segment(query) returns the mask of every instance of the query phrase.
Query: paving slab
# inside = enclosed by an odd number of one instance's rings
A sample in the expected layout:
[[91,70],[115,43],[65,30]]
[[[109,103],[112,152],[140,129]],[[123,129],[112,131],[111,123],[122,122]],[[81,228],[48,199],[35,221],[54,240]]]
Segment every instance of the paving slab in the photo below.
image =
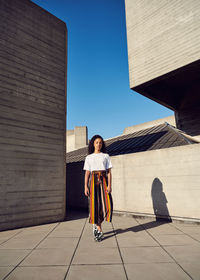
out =
[[50,266],[46,267],[18,267],[5,279],[8,280],[56,280],[63,280],[65,276],[68,266]]
[[0,238],[0,245],[4,243],[6,241],[10,239],[10,237],[5,238],[7,237],[3,238]]
[[115,232],[117,235],[129,233],[139,234],[140,235],[145,234],[146,236],[146,232],[144,228],[140,225],[139,225],[128,227],[128,225],[124,226],[126,225],[121,225],[121,226],[117,224],[115,226],[114,224]]
[[77,238],[72,238],[74,237],[69,238],[65,238],[61,237],[62,238],[52,237],[48,237],[40,243],[37,247],[38,248],[50,248],[48,249],[58,248],[62,249],[63,248],[69,249],[69,248],[73,251],[75,248],[77,244],[79,239]]
[[127,224],[132,225],[130,224],[134,225],[138,224],[137,220],[133,217],[132,216],[120,215],[113,215],[112,222],[114,225],[117,222],[121,224]]
[[186,234],[191,234],[189,233],[196,234],[200,234],[200,225],[196,226],[185,226],[187,225],[183,226],[184,225],[176,227],[182,232]]
[[40,240],[44,238],[48,235],[48,232],[40,231],[38,231],[34,232],[33,230],[29,231],[27,230],[23,230],[23,231],[13,237],[20,239],[18,238],[27,239],[38,239]]
[[200,234],[194,234],[196,233],[192,234],[194,233],[189,233],[188,235],[199,242],[200,242]]
[[112,225],[113,223],[114,227],[118,226],[124,228],[126,227],[129,228],[140,226],[138,222],[134,219],[130,218],[126,219],[128,218],[124,218],[116,217],[118,218],[113,218]]
[[129,280],[140,280],[138,279],[147,280],[156,280],[154,279],[163,280],[191,280],[191,279],[177,264],[173,263],[151,263],[149,264],[125,264],[125,267],[127,274]]
[[[110,222],[105,221],[105,222],[102,223],[103,230],[104,229],[108,229],[113,228],[113,224]],[[88,223],[89,226],[92,226],[90,225],[92,224]]]
[[61,224],[57,226],[54,230],[55,231],[64,230],[68,231],[67,230],[79,231],[83,228],[84,224],[82,223],[75,223],[77,224],[70,223],[66,224],[62,223]]
[[[93,227],[91,226],[85,226],[82,236],[82,238],[89,237],[87,238],[92,238],[93,236]],[[114,236],[115,236],[115,233],[112,227],[104,227],[102,228],[104,235],[111,236],[109,237]]]
[[157,263],[168,262],[174,262],[173,260],[162,248],[158,247],[140,247],[122,248],[120,247],[121,252],[124,263],[152,263],[159,262]]
[[15,280],[34,279],[44,280],[49,279],[64,280],[65,274],[68,272],[66,280],[92,279],[117,279],[126,279],[126,272],[129,279],[147,279],[184,280],[191,279],[195,280],[200,279],[200,271],[199,267],[200,259],[200,225],[165,223],[158,222],[154,220],[142,219],[135,219],[131,217],[127,217],[113,216],[113,223],[104,222],[102,226],[104,234],[104,238],[102,242],[95,242],[93,236],[92,225],[88,222],[88,218],[86,214],[76,212],[74,218],[72,214],[67,221],[24,228],[0,232],[0,280],[6,277],[6,280]]
[[50,265],[48,266],[55,265],[68,265],[70,262],[74,249],[70,248],[64,249],[56,249],[58,248],[50,249],[46,249],[40,248],[42,249],[37,249],[33,250],[30,254],[20,265],[21,266],[31,266]]
[[16,230],[12,230],[4,231],[0,232],[0,238],[10,238],[16,235],[22,231],[24,229],[14,229]]
[[78,237],[76,238],[80,237],[82,229],[83,228],[75,229],[71,228],[67,229],[59,228],[60,229],[56,229],[49,234],[48,237]]
[[0,245],[0,249],[31,249],[35,248],[40,241],[40,239],[34,239],[16,238],[12,238]]
[[14,266],[19,264],[24,258],[26,256],[30,253],[30,250],[26,250],[10,249],[0,249],[0,266]]
[[16,266],[11,266],[7,267],[0,267],[0,279],[3,280],[1,279],[5,278],[5,276],[9,274],[15,267]]
[[81,248],[85,248],[87,251],[87,248],[93,248],[95,250],[97,248],[101,247],[105,248],[112,247],[117,247],[117,244],[115,236],[104,234],[104,237],[102,242],[97,242],[94,240],[94,236],[90,233],[90,235],[86,235],[82,236],[81,241],[80,239],[79,247]]
[[71,220],[67,221],[63,221],[59,223],[58,228],[61,227],[66,227],[71,226],[69,227],[83,226],[85,224],[86,220],[85,218],[83,219]]
[[186,235],[180,234],[174,234],[176,235],[170,234],[163,234],[159,235],[154,235],[154,238],[162,245],[195,245],[195,244],[198,245],[199,243],[199,242],[195,240],[191,237]]
[[180,262],[180,266],[190,275],[193,280],[199,280],[200,278],[200,264],[199,260],[192,260],[194,261],[186,262]]
[[176,228],[173,226],[169,224],[161,224],[161,225],[159,224],[156,226],[151,227],[149,224],[148,226],[144,224],[142,225],[150,234],[154,235],[155,234],[183,234],[183,232],[182,232],[177,228]]
[[98,280],[103,280],[101,279],[108,280],[126,280],[126,277],[124,269],[122,264],[117,264],[113,265],[114,264],[110,265],[72,265],[67,276],[67,280],[93,280],[93,279]]
[[178,263],[185,262],[199,262],[200,264],[200,245],[198,244],[199,245],[181,246],[166,246],[164,247],[167,252],[175,258]]
[[94,249],[93,247],[91,248],[88,247],[87,251],[84,247],[78,247],[78,248],[75,254],[72,264],[118,264],[122,263],[118,249],[119,248],[107,247],[100,247],[98,246]]
[[56,222],[56,223],[45,224],[41,225],[33,226],[23,228],[23,231],[32,231],[36,232],[37,231],[44,232],[48,232],[52,230],[58,226],[56,225],[60,224]]
[[122,247],[126,247],[131,248],[129,247],[147,246],[145,247],[154,246],[159,246],[159,245],[151,236],[146,233],[144,235],[144,233],[139,235],[139,234],[132,233],[128,232],[128,233],[116,235],[118,243],[120,248]]

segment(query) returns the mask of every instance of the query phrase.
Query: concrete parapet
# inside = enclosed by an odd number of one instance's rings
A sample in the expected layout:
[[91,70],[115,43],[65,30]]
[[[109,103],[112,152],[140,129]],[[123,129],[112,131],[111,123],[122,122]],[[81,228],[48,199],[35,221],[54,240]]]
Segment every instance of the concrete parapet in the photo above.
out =
[[131,212],[137,215],[164,217],[169,217],[182,220],[200,221],[200,177],[199,173],[200,167],[200,144],[189,145],[164,149],[131,154],[115,156],[111,157],[113,166],[113,189],[114,211],[120,211]]

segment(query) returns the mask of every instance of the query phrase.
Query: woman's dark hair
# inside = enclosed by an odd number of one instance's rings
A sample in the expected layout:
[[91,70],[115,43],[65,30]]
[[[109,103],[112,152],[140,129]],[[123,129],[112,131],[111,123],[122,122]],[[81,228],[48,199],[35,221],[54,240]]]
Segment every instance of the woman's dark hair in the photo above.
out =
[[90,141],[89,140],[88,150],[88,154],[92,154],[94,151],[94,141],[98,138],[100,138],[102,141],[102,145],[101,152],[106,153],[106,148],[105,143],[103,139],[100,135],[94,135]]

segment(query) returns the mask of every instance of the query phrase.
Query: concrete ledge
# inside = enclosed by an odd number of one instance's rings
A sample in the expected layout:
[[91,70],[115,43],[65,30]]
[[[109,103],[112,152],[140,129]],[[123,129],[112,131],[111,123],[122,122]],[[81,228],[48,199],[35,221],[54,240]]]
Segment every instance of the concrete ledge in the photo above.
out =
[[113,215],[116,216],[120,216],[136,218],[141,219],[147,219],[151,220],[154,219],[158,221],[159,220],[165,222],[170,222],[170,218],[173,223],[184,223],[195,224],[200,225],[200,219],[185,218],[181,217],[177,217],[169,216],[171,217],[159,216],[158,214],[158,216],[151,214],[146,214],[138,213],[123,211],[115,211],[117,210],[113,211]]

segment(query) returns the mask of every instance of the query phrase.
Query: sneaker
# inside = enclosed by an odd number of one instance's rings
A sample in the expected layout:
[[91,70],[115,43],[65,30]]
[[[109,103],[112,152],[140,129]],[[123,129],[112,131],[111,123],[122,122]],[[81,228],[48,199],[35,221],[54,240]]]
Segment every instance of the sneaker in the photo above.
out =
[[96,224],[93,224],[93,233],[95,239],[97,236],[98,230]]
[[96,239],[95,237],[95,241],[101,242],[103,238],[103,232],[98,231],[97,234]]

